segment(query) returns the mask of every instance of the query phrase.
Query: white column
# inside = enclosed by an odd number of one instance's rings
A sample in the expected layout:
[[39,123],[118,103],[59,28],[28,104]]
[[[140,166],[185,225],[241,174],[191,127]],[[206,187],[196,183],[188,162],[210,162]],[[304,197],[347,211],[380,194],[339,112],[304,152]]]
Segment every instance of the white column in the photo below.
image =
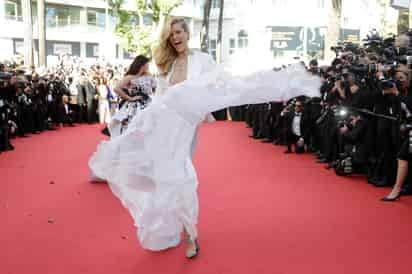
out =
[[10,38],[4,38],[0,37],[0,59],[4,59],[6,60],[11,58],[14,54],[13,40]]
[[0,0],[0,21],[3,21],[5,16],[5,2],[4,0]]
[[34,65],[33,52],[33,39],[32,8],[32,4],[31,0],[22,0],[22,9],[24,25],[24,62],[26,66],[30,66]]
[[38,62],[40,67],[44,67],[47,65],[46,62],[47,61],[46,56],[47,55],[46,50],[46,36],[45,15],[45,0],[37,0],[38,20],[38,43],[39,47],[38,48]]
[[84,42],[80,42],[80,57],[83,59],[85,59],[87,55],[86,52],[86,43]]

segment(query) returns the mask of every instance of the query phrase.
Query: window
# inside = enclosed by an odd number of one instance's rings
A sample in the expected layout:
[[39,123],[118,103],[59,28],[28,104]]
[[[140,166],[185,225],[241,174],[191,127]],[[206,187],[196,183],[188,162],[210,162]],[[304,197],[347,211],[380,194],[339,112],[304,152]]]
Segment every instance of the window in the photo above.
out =
[[209,43],[209,52],[216,61],[216,51],[217,41],[215,39],[211,39]]
[[236,39],[232,38],[230,39],[229,40],[229,54],[231,55],[235,53],[236,47]]
[[90,25],[97,25],[97,15],[95,11],[88,11],[87,14],[87,24]]
[[248,35],[246,31],[245,30],[241,30],[238,34],[238,47],[239,49],[248,48]]
[[151,15],[144,15],[143,18],[143,24],[145,25],[149,25],[153,24],[153,16]]
[[88,9],[87,14],[87,24],[92,26],[105,27],[105,12],[102,10],[98,10]]
[[21,0],[9,0],[5,1],[5,18],[11,20],[15,20],[22,21],[22,9]]
[[58,43],[54,43],[56,44],[53,44],[53,54],[56,55],[67,54],[72,55],[73,51],[72,46],[71,44]]
[[53,27],[66,26],[78,24],[80,23],[80,9],[79,7],[57,6],[47,6],[46,9],[46,23],[47,27]]
[[19,54],[23,55],[24,53],[24,41],[19,39],[13,39],[14,49],[14,54],[19,55]]
[[94,45],[93,48],[93,55],[95,56],[99,56],[99,46],[98,45]]
[[99,45],[95,43],[86,43],[86,57],[89,58],[95,58],[99,57]]
[[216,9],[220,8],[220,0],[210,0],[212,1],[211,3],[211,7],[212,9]]

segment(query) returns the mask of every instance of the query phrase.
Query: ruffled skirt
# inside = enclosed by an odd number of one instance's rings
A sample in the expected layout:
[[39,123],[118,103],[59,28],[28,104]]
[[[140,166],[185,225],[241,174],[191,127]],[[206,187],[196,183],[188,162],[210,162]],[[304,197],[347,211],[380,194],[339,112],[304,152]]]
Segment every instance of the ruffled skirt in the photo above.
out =
[[198,217],[197,176],[191,158],[195,141],[197,124],[186,120],[176,111],[157,101],[150,106],[150,111],[143,110],[133,119],[129,128],[124,134],[109,141],[105,141],[99,144],[96,152],[89,161],[89,165],[95,176],[106,179],[112,191],[129,211],[138,230],[138,237],[142,246],[150,250],[160,250],[176,246],[179,242],[181,233],[184,227],[191,237],[196,238],[197,234],[196,226]]

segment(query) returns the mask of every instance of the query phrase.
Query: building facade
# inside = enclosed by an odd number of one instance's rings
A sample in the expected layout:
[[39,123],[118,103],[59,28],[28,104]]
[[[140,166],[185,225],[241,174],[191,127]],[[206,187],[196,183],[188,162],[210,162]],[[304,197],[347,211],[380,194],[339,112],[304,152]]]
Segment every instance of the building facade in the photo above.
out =
[[[306,60],[316,56],[321,59],[324,55],[330,5],[330,0],[225,0],[224,12],[222,51],[222,62],[228,59],[236,52],[248,51],[287,60],[298,56]],[[117,19],[110,15],[106,0],[46,0],[46,45],[49,65],[60,53],[69,53],[91,62],[103,57],[108,60],[122,61],[131,57],[122,50],[121,40],[113,33]],[[396,21],[397,12],[379,4],[377,0],[343,0],[341,23],[341,40],[358,42],[373,28],[381,30],[384,21]],[[9,59],[13,56],[24,53],[23,43],[24,27],[22,13],[22,0],[0,0],[0,60]],[[184,0],[182,5],[174,10],[173,15],[187,18],[191,31],[190,48],[200,48],[200,36],[204,4],[205,0]],[[220,0],[212,0],[209,40],[210,53],[216,57],[219,7]],[[33,31],[35,59],[38,50],[37,43],[37,2],[32,0]],[[136,10],[135,0],[127,0],[123,8],[129,10]],[[150,14],[143,19],[145,24],[151,24]]]
[[[226,60],[237,51],[245,51],[262,52],[266,55],[272,55],[276,58],[289,60],[295,57],[299,57],[305,61],[313,57],[323,59],[325,51],[325,37],[328,31],[329,13],[331,1],[321,0],[226,0],[224,8],[223,38],[222,45],[222,60]],[[397,11],[392,9],[389,13],[380,6],[376,0],[342,0],[342,7],[340,41],[350,41],[358,43],[373,29],[382,30],[382,18],[390,18],[396,22]],[[212,0],[212,6],[210,30],[210,46],[212,55],[216,54],[219,5],[220,0]]]
[[[78,56],[87,61],[93,62],[100,57],[112,61],[121,61],[132,57],[122,50],[121,41],[114,33],[117,19],[110,15],[106,0],[46,0],[46,48],[48,63],[53,63],[59,54],[68,53],[74,56]],[[0,0],[0,53],[0,60],[9,59],[16,55],[23,54],[24,48],[23,44],[24,30],[22,11],[22,0]],[[193,38],[199,36],[202,11],[202,1],[194,0],[185,0],[181,6],[174,11],[174,15],[188,18],[192,31]],[[37,1],[32,1],[34,49],[35,61],[38,50],[37,41],[38,34],[37,25]],[[123,6],[127,10],[135,10],[134,1],[129,1]],[[143,19],[146,24],[152,23],[149,15]],[[197,47],[196,39],[192,39],[192,46]]]

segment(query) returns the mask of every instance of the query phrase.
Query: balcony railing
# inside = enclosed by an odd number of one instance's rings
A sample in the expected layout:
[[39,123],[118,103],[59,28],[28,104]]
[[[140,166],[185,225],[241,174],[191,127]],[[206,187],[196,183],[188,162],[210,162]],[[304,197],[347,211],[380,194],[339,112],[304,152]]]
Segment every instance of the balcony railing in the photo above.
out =
[[76,26],[80,25],[80,19],[71,19],[70,17],[66,18],[58,18],[48,17],[50,18],[46,18],[46,27],[51,28],[63,27],[72,26]]
[[21,21],[21,22],[23,21],[23,17],[21,16],[6,15],[3,17],[7,20],[14,21]]

